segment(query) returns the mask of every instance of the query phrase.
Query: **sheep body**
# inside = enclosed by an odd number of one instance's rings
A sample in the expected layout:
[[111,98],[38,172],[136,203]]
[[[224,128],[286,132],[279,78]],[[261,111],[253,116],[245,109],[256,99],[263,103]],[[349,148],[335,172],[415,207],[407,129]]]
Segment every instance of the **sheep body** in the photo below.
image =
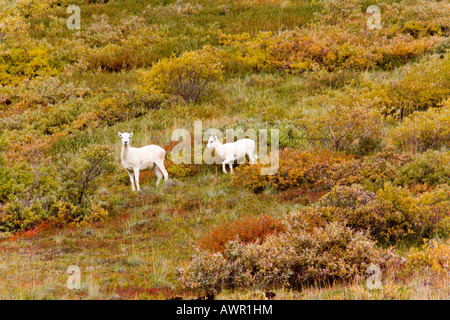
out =
[[[150,145],[139,148],[129,147],[129,141],[133,134],[134,133],[119,133],[119,136],[122,140],[121,162],[125,170],[128,172],[133,191],[140,190],[139,179],[139,171],[153,170],[157,178],[156,186],[164,176],[166,183],[168,179],[168,174],[165,168],[164,163],[166,152],[164,149],[156,145]],[[136,183],[136,189],[134,188]]]
[[217,155],[223,160],[222,164],[224,173],[226,173],[226,164],[228,164],[230,168],[230,172],[233,173],[233,162],[236,160],[244,159],[247,154],[251,164],[256,163],[258,157],[255,152],[256,148],[254,140],[248,139],[241,139],[235,142],[222,144],[217,138],[217,136],[209,138],[207,146],[209,148],[214,148]]

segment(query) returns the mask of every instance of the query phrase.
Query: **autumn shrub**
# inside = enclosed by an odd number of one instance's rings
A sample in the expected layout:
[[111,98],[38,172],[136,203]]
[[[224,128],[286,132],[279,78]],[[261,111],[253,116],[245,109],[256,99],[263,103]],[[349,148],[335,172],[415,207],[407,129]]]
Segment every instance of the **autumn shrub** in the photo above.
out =
[[372,155],[360,158],[333,164],[327,174],[322,177],[319,184],[329,188],[340,185],[349,186],[353,184],[361,184],[366,190],[374,192],[381,188],[388,182],[393,183],[397,180],[400,169],[405,165],[412,161],[413,155],[407,152],[397,153],[389,149],[385,149]]
[[[428,59],[424,59],[420,62],[406,68],[401,79],[394,79],[384,82],[380,85],[385,93],[378,101],[377,106],[383,114],[392,116],[400,120],[415,111],[425,111],[433,107],[442,107],[445,101],[450,95],[450,54],[445,54],[441,59],[437,54]],[[437,114],[433,115],[431,111],[429,115],[436,118]],[[423,118],[418,120],[423,122]]]
[[6,162],[2,154],[0,152],[0,204],[1,204],[5,203],[12,191],[14,180],[11,173],[9,168],[6,166]]
[[359,185],[335,187],[317,202],[316,206],[305,210],[314,216],[330,221],[339,221],[356,230],[361,230],[369,232],[372,238],[382,245],[391,245],[401,242],[419,242],[423,239],[439,235],[446,235],[450,230],[445,222],[450,212],[445,208],[449,203],[450,198],[445,188],[414,197],[407,188],[397,187],[387,184],[376,193],[365,190]]
[[188,102],[196,102],[210,91],[212,83],[222,78],[222,65],[217,56],[216,48],[207,46],[199,50],[185,53],[178,57],[164,58],[154,64],[148,72],[144,72],[141,79],[142,83],[141,89],[144,93],[153,91],[160,92],[165,95],[175,95],[180,96]]
[[276,34],[269,32],[260,32],[253,36],[247,33],[229,35],[219,32],[219,42],[222,47],[220,54],[226,69],[231,72],[266,71],[282,71],[296,74],[308,71],[315,71],[323,69],[329,71],[340,69],[362,70],[379,68],[390,69],[400,66],[430,50],[441,38],[429,37],[415,38],[408,34],[403,34],[382,29],[375,33],[366,29],[366,17],[360,10],[357,14],[361,25],[354,29],[347,27],[349,23],[332,25],[321,23],[314,24],[307,28],[282,31]]
[[431,108],[422,112],[417,111],[407,117],[395,128],[390,132],[390,137],[397,148],[404,150],[412,149],[416,151],[422,152],[428,149],[439,149],[443,147],[450,148],[450,107],[444,108]]
[[[90,96],[91,90],[84,84],[78,86],[71,82],[65,82],[59,77],[53,77],[47,76],[45,77],[35,77],[28,81],[26,81],[13,88],[9,86],[6,86],[0,89],[0,94],[3,98],[3,104],[8,105],[22,106],[23,105],[30,109],[41,106],[45,107],[50,106],[64,102],[68,100],[86,98]],[[2,102],[0,99],[0,105]]]
[[299,219],[295,215],[289,219],[289,225],[284,233],[270,235],[261,243],[245,243],[237,241],[230,241],[226,246],[223,252],[210,252],[206,250],[198,250],[189,264],[179,269],[181,283],[192,290],[216,294],[225,289],[250,288],[264,290],[285,287],[297,289],[312,284],[317,284],[321,285],[348,281],[365,272],[371,263],[383,263],[382,252],[368,236],[361,232],[356,232],[340,223],[334,222],[317,226],[312,223]]
[[55,75],[57,71],[52,64],[52,59],[47,49],[41,46],[39,46],[29,49],[25,47],[13,47],[0,51],[0,85],[18,85],[23,79],[30,79],[37,76]]
[[260,243],[269,235],[275,233],[283,232],[285,229],[284,225],[278,220],[269,216],[260,216],[253,218],[248,218],[240,219],[218,226],[211,228],[199,244],[199,248],[215,252],[222,252],[229,241],[234,240],[238,240],[243,243],[257,242]]
[[191,165],[182,163],[180,164],[176,164],[170,163],[169,165],[168,163],[166,170],[168,171],[169,175],[174,177],[177,178],[183,178],[195,176],[201,174],[206,169],[205,165]]
[[241,166],[236,169],[231,182],[232,187],[244,187],[259,193],[266,187],[271,186],[278,190],[284,190],[297,187],[304,185],[312,187],[322,180],[332,165],[346,161],[348,157],[340,153],[336,153],[327,151],[319,151],[313,150],[301,151],[293,149],[283,149],[279,151],[279,167],[277,172],[273,175],[262,175],[260,170],[263,165],[253,165]]
[[[449,9],[448,3],[441,1],[435,1],[419,0],[414,2],[406,1],[389,1],[377,3],[380,9],[382,16],[381,24],[383,29],[391,30],[392,28],[396,32],[413,35],[417,38],[436,35],[448,35],[449,31],[448,25],[450,20],[447,13]],[[361,30],[365,25],[368,17],[366,11],[370,3],[354,0],[347,1],[329,0],[319,0],[318,2],[322,8],[314,16],[314,22],[332,25],[345,24],[348,29],[355,30]],[[339,12],[338,16],[335,12]]]
[[93,70],[103,70],[111,72],[116,72],[133,68],[140,67],[140,62],[136,59],[136,54],[133,49],[125,46],[120,46],[112,44],[109,44],[103,47],[96,48],[88,55],[83,59],[83,63],[87,63],[87,68]]
[[358,153],[369,153],[374,151],[380,144],[382,131],[381,131],[383,120],[380,113],[369,105],[360,104],[357,98],[352,99],[352,97],[340,95],[329,102],[334,104],[329,104],[325,101],[326,104],[322,111],[315,114],[307,114],[299,121],[309,142],[317,148],[322,147],[328,148],[337,151],[344,151]]
[[154,92],[151,94],[141,94],[137,93],[133,90],[129,90],[131,91],[116,93],[111,96],[106,97],[99,102],[97,108],[93,108],[79,115],[76,120],[73,121],[72,128],[79,130],[83,130],[89,128],[95,128],[101,126],[111,126],[123,121],[142,116],[152,109],[156,109],[160,107],[163,101],[163,99],[161,95]]
[[406,262],[403,268],[403,273],[413,274],[422,272],[423,270],[428,269],[433,274],[448,275],[450,272],[450,248],[449,241],[440,241],[432,240],[419,247],[421,248],[412,247],[407,254],[406,258]]

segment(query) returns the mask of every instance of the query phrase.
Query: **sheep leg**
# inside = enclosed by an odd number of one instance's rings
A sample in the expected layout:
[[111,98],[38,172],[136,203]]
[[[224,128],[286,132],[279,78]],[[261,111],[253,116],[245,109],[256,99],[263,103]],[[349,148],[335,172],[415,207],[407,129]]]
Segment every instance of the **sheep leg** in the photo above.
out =
[[226,164],[228,164],[230,168],[230,172],[233,173],[233,166],[232,164],[234,160],[234,157],[227,157],[223,162],[223,169],[224,173],[228,173],[227,172],[225,168]]
[[137,191],[140,191],[139,178],[139,168],[134,168],[133,170],[134,172],[135,180]]
[[154,165],[153,170],[156,176],[157,176],[157,180],[156,185],[157,186],[159,185],[160,181],[161,180],[163,176],[161,172],[159,170],[157,166],[158,165]]
[[257,158],[256,153],[255,155],[253,151],[250,151],[248,154],[250,160],[250,164],[256,164],[257,162]]
[[166,169],[165,170],[164,162],[160,162],[162,163],[157,164],[157,167],[160,172],[161,172],[164,177],[165,182],[169,181],[168,180],[168,173]]
[[134,176],[134,175],[133,171],[128,171],[127,169],[127,171],[129,175],[132,189],[132,191],[135,191]]

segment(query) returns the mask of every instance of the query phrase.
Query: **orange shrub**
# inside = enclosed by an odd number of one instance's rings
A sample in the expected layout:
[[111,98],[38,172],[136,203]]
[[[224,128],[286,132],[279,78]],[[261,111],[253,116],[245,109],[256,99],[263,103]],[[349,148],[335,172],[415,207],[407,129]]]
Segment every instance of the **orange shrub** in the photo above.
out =
[[230,222],[223,225],[212,228],[202,240],[199,246],[202,249],[206,249],[215,252],[222,252],[228,242],[237,238],[244,243],[261,242],[270,234],[286,231],[284,225],[278,220],[266,215],[255,218],[246,218]]
[[351,158],[341,153],[330,152],[325,150],[321,151],[309,150],[305,151],[301,151],[294,149],[282,149],[279,155],[279,171],[274,175],[261,175],[260,172],[261,165],[239,166],[235,171],[231,183],[232,187],[239,187],[243,186],[257,192],[261,191],[266,187],[271,186],[279,190],[284,190],[305,185],[311,187],[317,185],[327,173],[332,165],[344,162]]

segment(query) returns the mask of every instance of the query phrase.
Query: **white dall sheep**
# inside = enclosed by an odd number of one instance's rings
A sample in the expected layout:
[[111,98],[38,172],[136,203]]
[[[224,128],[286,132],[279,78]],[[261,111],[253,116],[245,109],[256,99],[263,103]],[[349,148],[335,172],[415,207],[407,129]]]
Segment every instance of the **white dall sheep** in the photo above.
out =
[[216,154],[223,160],[222,164],[224,173],[227,173],[226,168],[226,164],[228,164],[230,168],[230,172],[233,173],[233,163],[235,160],[244,159],[246,154],[248,155],[251,164],[255,164],[258,157],[255,152],[256,149],[254,140],[248,139],[241,139],[235,142],[222,144],[218,139],[217,136],[210,136],[206,147],[215,149]]
[[166,152],[164,149],[156,145],[150,145],[139,148],[130,147],[130,139],[133,135],[133,132],[127,133],[129,132],[119,133],[118,134],[122,141],[121,161],[124,168],[129,173],[132,189],[135,192],[135,184],[138,191],[140,190],[139,179],[139,172],[152,169],[157,177],[157,186],[164,175],[165,182],[168,182],[168,173],[165,168],[164,163]]

